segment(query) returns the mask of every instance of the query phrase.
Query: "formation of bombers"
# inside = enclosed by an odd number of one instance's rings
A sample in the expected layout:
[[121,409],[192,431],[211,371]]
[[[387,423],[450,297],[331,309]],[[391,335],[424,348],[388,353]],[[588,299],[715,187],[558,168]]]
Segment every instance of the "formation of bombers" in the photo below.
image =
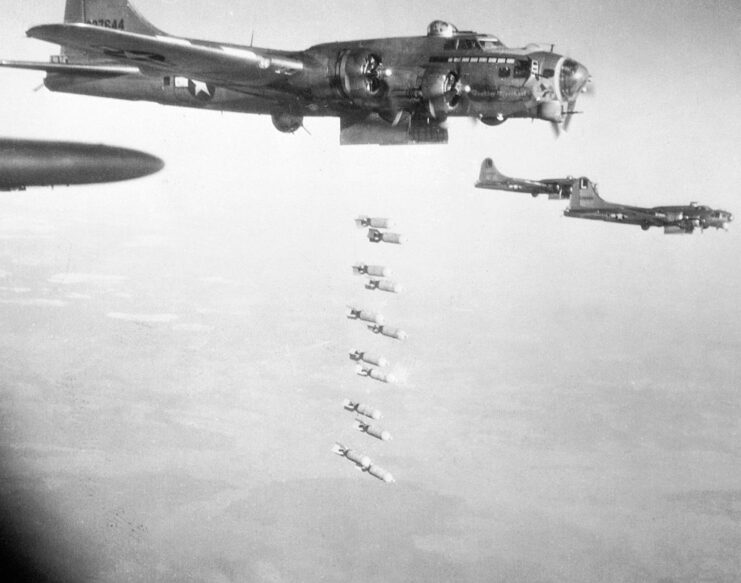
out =
[[[27,36],[61,45],[61,51],[47,62],[2,60],[0,66],[45,72],[44,86],[54,92],[150,102],[183,107],[269,115],[277,131],[291,134],[303,127],[305,118],[338,117],[341,144],[426,144],[448,142],[447,118],[466,117],[493,127],[515,117],[548,121],[557,133],[567,128],[576,111],[577,98],[591,87],[591,76],[586,67],[574,59],[554,52],[554,46],[529,44],[522,48],[507,47],[497,36],[461,30],[442,20],[433,20],[424,36],[357,40],[320,44],[299,52],[185,38],[167,34],[146,20],[127,0],[67,0],[63,23],[37,25],[27,31]],[[162,160],[135,150],[84,144],[0,140],[0,190],[24,190],[27,186],[108,182],[148,175],[162,168]],[[597,185],[584,176],[534,180],[506,177],[488,157],[482,164],[477,188],[526,193],[569,202],[564,216],[659,228],[666,233],[688,234],[710,228],[723,229],[733,220],[732,213],[697,204],[645,208],[607,202],[598,195]],[[371,386],[398,384],[385,356],[356,348],[349,353],[357,376],[372,381]],[[377,442],[389,442],[392,434],[377,424],[382,413],[366,403],[345,399],[342,408],[355,415],[354,429]],[[377,336],[404,342],[408,333],[387,323],[382,313],[353,304],[347,307],[346,316]],[[404,290],[386,266],[356,262],[352,272],[363,278],[366,291],[396,294]],[[390,219],[361,215],[354,220],[372,244],[402,245],[405,241]],[[332,450],[362,471],[386,483],[394,482],[394,477],[359,451],[337,442]]]
[[[390,361],[380,354],[354,348],[348,353],[349,359],[355,363],[357,375],[383,384],[396,385],[399,380],[389,369]],[[392,439],[390,432],[372,422],[381,419],[381,411],[365,404],[347,399],[343,403],[344,410],[358,414],[353,425],[356,430],[378,441],[386,442]],[[386,326],[384,315],[355,305],[349,305],[345,314],[348,319],[365,323],[370,331],[402,342],[408,336],[405,332],[397,328]],[[398,294],[402,289],[400,285],[387,279],[393,273],[385,266],[363,263],[357,263],[352,266],[353,274],[363,276],[366,280],[365,289],[372,290],[378,289]],[[340,443],[336,443],[332,451],[353,463],[356,468],[386,483],[391,483],[395,480],[391,473],[374,464],[369,457]],[[361,215],[355,219],[356,226],[388,235],[386,229],[393,228],[393,223],[390,219]],[[403,237],[393,232],[394,244],[401,244]],[[366,417],[372,421],[367,421],[361,418]]]
[[534,180],[507,177],[499,172],[491,158],[487,158],[482,163],[479,178],[475,185],[477,188],[529,193],[534,197],[544,194],[553,200],[569,199],[569,205],[563,216],[626,224],[639,225],[644,231],[654,227],[663,227],[665,234],[692,234],[696,228],[702,231],[708,228],[726,229],[726,224],[733,220],[733,215],[729,212],[694,203],[687,205],[662,206],[648,208],[612,203],[604,200],[598,195],[597,185],[585,177],[574,177]]
[[[464,116],[493,127],[515,117],[549,121],[557,133],[567,128],[575,113],[578,97],[590,89],[592,78],[586,67],[574,59],[554,52],[554,45],[528,44],[522,48],[510,48],[494,35],[461,30],[439,19],[430,23],[426,35],[328,42],[297,52],[180,37],[163,32],[142,16],[127,0],[66,0],[63,23],[37,25],[27,30],[27,36],[60,45],[60,52],[47,62],[0,60],[1,67],[45,72],[44,84],[50,91],[118,99],[146,101],[175,106],[269,115],[278,131],[292,133],[303,126],[305,118],[334,117],[339,119],[341,144],[408,144],[447,143],[447,118]],[[662,228],[665,233],[689,233],[711,227],[722,228],[733,219],[730,213],[696,204],[647,208],[604,202],[594,184],[585,177],[538,180],[511,179],[500,174],[490,159],[485,160],[477,187],[543,194],[556,199],[570,199],[565,216]],[[385,219],[362,216],[357,219],[372,243],[403,244],[403,239]],[[368,279],[367,289],[399,294],[399,286],[380,277]],[[85,166],[66,183],[89,182]],[[138,174],[151,173],[157,164],[139,162]],[[128,173],[117,170],[108,174],[115,180]],[[384,334],[383,324],[375,323],[377,332]]]

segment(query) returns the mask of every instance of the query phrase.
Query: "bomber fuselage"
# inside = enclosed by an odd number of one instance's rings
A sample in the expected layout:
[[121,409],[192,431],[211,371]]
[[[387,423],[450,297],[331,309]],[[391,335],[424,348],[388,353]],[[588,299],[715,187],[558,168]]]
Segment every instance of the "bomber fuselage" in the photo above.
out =
[[[170,74],[158,75],[149,70],[144,74],[134,67],[121,74],[92,75],[79,71],[49,72],[44,84],[51,90],[72,93],[227,111],[283,115],[287,123],[291,116],[362,116],[374,111],[389,121],[419,111],[432,118],[443,119],[448,116],[471,116],[493,125],[512,117],[533,117],[559,122],[567,115],[565,104],[574,100],[590,78],[585,68],[572,60],[534,45],[522,49],[507,48],[494,36],[450,31],[448,35],[432,34],[424,36],[365,40],[320,44],[301,52],[272,52],[276,60],[282,56],[301,60],[303,68],[246,90],[228,89],[194,79]],[[63,56],[55,59],[63,65],[69,60]],[[204,41],[188,41],[212,46]]]

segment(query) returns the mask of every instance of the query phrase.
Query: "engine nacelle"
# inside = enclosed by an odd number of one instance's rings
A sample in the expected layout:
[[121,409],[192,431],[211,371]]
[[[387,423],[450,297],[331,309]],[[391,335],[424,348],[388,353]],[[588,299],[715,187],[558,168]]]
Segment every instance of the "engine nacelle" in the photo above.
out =
[[277,112],[272,114],[272,121],[275,128],[282,133],[294,133],[303,126],[303,116],[287,112]]
[[341,51],[338,57],[336,68],[336,74],[341,94],[359,106],[369,108],[382,108],[387,94],[386,71],[383,65],[380,55],[365,49],[349,49]]
[[553,100],[551,101],[545,101],[539,104],[538,109],[538,117],[545,120],[557,123],[561,123],[564,119],[562,105],[560,101]]
[[428,71],[422,79],[421,88],[421,92],[423,99],[427,102],[431,116],[436,119],[445,119],[446,116],[456,110],[460,104],[462,91],[460,77],[455,71],[441,71]]

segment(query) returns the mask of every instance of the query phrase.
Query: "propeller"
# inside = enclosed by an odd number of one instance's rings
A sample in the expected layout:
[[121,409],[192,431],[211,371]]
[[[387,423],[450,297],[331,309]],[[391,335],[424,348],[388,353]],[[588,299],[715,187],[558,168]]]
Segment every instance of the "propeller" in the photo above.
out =
[[563,114],[564,118],[562,122],[551,122],[551,127],[556,138],[561,137],[561,131],[568,132],[574,116],[581,113],[580,111],[576,111],[576,106],[579,94],[583,93],[587,95],[594,95],[594,85],[590,76],[584,86],[577,95],[567,102],[566,110]]
[[441,84],[438,89],[439,93],[436,91],[428,97],[427,103],[429,112],[432,118],[437,119],[444,120],[448,112],[437,112],[435,105],[436,97],[441,97],[444,103],[451,109],[455,109],[467,96],[471,88],[462,81],[460,64],[455,70],[448,71],[443,79]]
[[568,132],[571,122],[575,113],[576,98],[568,102],[567,110],[565,114],[565,118],[563,124],[563,131]]
[[370,54],[363,65],[362,73],[365,79],[366,88],[369,93],[374,94],[378,92],[383,88],[386,75],[381,59],[376,54]]

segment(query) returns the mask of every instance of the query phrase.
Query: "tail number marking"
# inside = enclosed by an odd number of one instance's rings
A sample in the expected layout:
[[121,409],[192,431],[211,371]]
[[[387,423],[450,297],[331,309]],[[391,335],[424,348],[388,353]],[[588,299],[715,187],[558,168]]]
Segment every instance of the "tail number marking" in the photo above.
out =
[[97,20],[87,20],[87,24],[102,27],[119,30],[125,30],[124,19],[99,19]]

